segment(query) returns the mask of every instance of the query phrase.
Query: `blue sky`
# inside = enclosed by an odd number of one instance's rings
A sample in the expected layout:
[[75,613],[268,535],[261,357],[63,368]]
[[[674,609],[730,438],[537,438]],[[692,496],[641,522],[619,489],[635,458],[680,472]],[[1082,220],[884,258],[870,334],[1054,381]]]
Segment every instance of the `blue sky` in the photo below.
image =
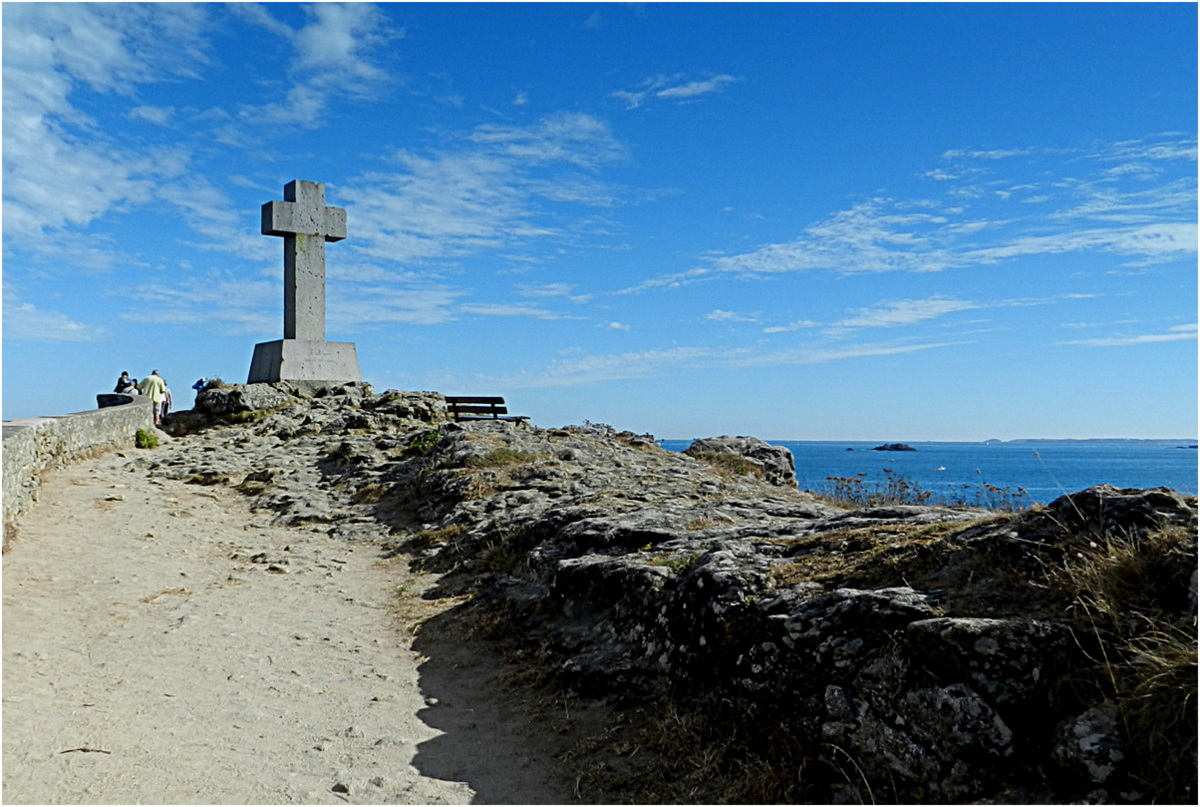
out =
[[1197,13],[1195,4],[93,4],[3,3],[3,418],[88,410],[124,369],[139,377],[158,367],[185,409],[197,376],[244,382],[255,343],[282,337],[282,240],[260,235],[259,207],[295,178],[326,182],[327,203],[347,209],[349,238],[328,246],[328,339],[356,342],[364,377],[378,388],[431,389],[451,394],[500,394],[538,426],[594,421],[669,438],[746,433],[769,439],[942,440],[1037,437],[1194,437],[1197,425]]

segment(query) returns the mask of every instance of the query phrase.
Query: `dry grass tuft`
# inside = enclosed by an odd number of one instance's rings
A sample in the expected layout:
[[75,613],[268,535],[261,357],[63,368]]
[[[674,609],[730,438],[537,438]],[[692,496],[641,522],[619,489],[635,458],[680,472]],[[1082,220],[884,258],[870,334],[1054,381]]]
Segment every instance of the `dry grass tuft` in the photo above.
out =
[[1131,756],[1133,776],[1159,801],[1191,804],[1195,799],[1197,740],[1197,628],[1193,587],[1196,568],[1196,532],[1181,527],[1169,527],[1141,535],[1099,536],[1069,559],[1059,576],[1059,584],[1070,588],[1075,596],[1074,614],[1081,641],[1095,665],[1096,678],[1105,695],[1117,705]]
[[580,797],[594,803],[673,804],[731,804],[805,803],[807,755],[799,740],[778,719],[764,718],[749,734],[745,721],[733,719],[729,702],[682,705],[669,701],[657,710],[631,710],[632,719],[618,719],[606,734],[581,744],[574,763],[580,770]]
[[466,532],[466,528],[460,524],[450,524],[442,527],[427,529],[417,533],[402,543],[402,548],[409,551],[425,549],[443,544],[450,541]]
[[933,546],[951,533],[971,526],[971,522],[948,522],[933,524],[897,524],[841,530],[773,542],[790,548],[791,561],[773,567],[771,573],[776,584],[783,587],[809,582],[870,588],[907,584],[906,578]]
[[688,455],[709,465],[721,476],[728,479],[734,479],[738,477],[751,477],[760,479],[764,478],[764,472],[760,465],[750,461],[737,454],[714,452],[698,452]]

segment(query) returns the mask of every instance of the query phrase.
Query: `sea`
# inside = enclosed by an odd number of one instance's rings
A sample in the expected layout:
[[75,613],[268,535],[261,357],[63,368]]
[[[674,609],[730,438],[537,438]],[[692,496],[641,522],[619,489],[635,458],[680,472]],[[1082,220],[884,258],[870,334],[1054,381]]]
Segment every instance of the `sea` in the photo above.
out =
[[[867,490],[882,490],[898,484],[909,485],[909,489],[930,492],[930,502],[973,503],[989,505],[1045,503],[1065,494],[1104,483],[1124,488],[1166,487],[1191,495],[1197,495],[1198,455],[1196,440],[1021,440],[977,442],[908,442],[914,451],[874,451],[879,442],[829,441],[766,441],[790,450],[795,460],[798,488],[832,494],[839,485],[851,484]],[[669,450],[684,451],[693,440],[660,440],[660,445]],[[836,482],[840,479],[861,479],[858,483]]]

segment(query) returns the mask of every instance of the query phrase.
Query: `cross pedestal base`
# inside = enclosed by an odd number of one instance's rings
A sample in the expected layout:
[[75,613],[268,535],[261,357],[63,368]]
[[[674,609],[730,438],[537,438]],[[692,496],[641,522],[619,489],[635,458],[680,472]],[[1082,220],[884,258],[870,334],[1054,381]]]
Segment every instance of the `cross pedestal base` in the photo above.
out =
[[256,344],[247,383],[267,383],[281,381],[357,382],[362,380],[354,342],[330,342],[314,340],[285,339]]

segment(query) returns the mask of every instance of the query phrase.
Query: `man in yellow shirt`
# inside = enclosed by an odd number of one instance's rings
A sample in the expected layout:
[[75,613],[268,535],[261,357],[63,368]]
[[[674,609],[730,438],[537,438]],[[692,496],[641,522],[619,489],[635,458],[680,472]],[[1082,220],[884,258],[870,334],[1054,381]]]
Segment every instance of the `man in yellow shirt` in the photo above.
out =
[[166,383],[159,375],[155,368],[150,376],[144,378],[138,386],[140,394],[150,398],[153,404],[153,421],[155,426],[159,425],[162,403],[165,398]]

